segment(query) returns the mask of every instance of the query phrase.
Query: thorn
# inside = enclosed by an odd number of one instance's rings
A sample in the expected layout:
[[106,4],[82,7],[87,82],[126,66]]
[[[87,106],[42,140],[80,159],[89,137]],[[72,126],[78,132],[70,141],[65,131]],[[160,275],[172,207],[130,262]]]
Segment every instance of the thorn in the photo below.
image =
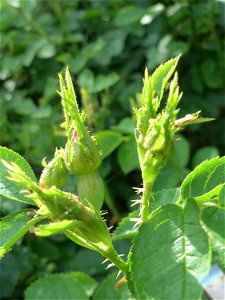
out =
[[110,264],[105,268],[108,269],[111,267],[116,266],[112,263]]
[[119,270],[116,276],[116,280],[122,272],[120,271],[122,270]]
[[108,260],[109,262],[109,259],[105,259],[102,263],[103,264],[107,262]]
[[141,203],[141,200],[131,200],[131,202],[135,202],[131,205],[131,207]]
[[130,218],[130,221],[133,222],[137,222],[141,219],[139,218]]
[[134,229],[139,225],[141,224],[141,219],[138,219],[140,220],[136,222],[138,223],[134,224],[133,229]]
[[115,284],[115,288],[117,289],[120,285],[125,284],[127,281],[125,276],[123,277]]
[[101,216],[108,214],[108,211],[106,209],[105,211],[101,211],[100,215],[101,213]]
[[139,194],[143,192],[143,188],[133,187],[133,189],[134,189],[136,194]]
[[136,224],[134,224],[133,229],[139,225],[140,223],[141,225],[141,220],[142,222],[141,218],[130,218],[131,223],[132,222],[136,222]]
[[111,226],[108,228],[110,230],[115,227],[113,226]]
[[124,255],[125,254],[120,254],[119,257],[123,257]]

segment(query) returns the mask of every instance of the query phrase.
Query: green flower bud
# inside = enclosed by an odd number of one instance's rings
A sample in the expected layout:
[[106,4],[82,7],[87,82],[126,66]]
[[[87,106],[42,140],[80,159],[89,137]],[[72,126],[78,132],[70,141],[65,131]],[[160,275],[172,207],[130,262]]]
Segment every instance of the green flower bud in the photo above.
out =
[[103,203],[104,197],[104,186],[103,182],[101,178],[96,172],[86,174],[80,175],[79,174],[77,183],[78,185],[78,195],[81,199],[82,200],[86,200],[93,206],[96,211],[100,211],[101,208]]
[[78,174],[76,175],[84,174],[95,171],[100,165],[101,161],[100,154],[95,143],[86,131],[78,133],[77,134],[77,130],[74,129],[68,137],[68,141],[65,148],[65,163],[68,170],[73,174]]
[[173,139],[174,135],[177,130],[175,122],[178,111],[176,108],[181,98],[181,95],[177,84],[178,78],[176,73],[170,84],[169,93],[165,107],[161,109],[161,102],[169,80],[175,70],[179,57],[177,57],[160,66],[151,76],[149,76],[147,70],[145,74],[143,91],[138,100],[138,104],[134,111],[137,125],[136,133],[136,137],[138,148],[138,154],[142,172],[142,176],[144,181],[152,184],[167,160],[173,143]]
[[167,124],[167,120],[163,113],[159,115],[157,119],[151,119],[149,122],[149,126],[144,142],[141,146],[143,150],[139,154],[139,158],[142,169],[142,175],[145,182],[154,182],[154,180],[164,166],[168,158],[173,142],[174,131],[169,131]]
[[106,225],[101,218],[99,214],[96,214],[95,210],[91,207],[81,201],[80,198],[73,194],[61,191],[54,187],[48,189],[44,189],[33,187],[35,191],[36,196],[42,204],[48,208],[49,214],[50,219],[55,220],[75,220],[80,221],[75,225],[74,229],[69,230],[70,232],[72,231],[76,236],[80,236],[87,241],[94,244],[98,244],[102,243],[106,248],[112,246],[110,234]]
[[87,129],[84,124],[84,113],[79,112],[78,106],[70,75],[68,68],[65,73],[65,82],[61,75],[59,75],[61,90],[62,103],[64,111],[65,121],[63,125],[65,127],[68,139],[65,149],[65,163],[68,170],[73,174],[77,174],[77,175],[89,173],[95,171],[99,166],[101,162],[101,157],[95,141],[89,134]]
[[57,148],[53,159],[46,165],[45,166],[41,175],[39,182],[40,187],[45,188],[49,188],[53,186],[59,188],[63,187],[67,178],[68,172],[65,165],[64,160],[64,151],[63,149],[57,150]]

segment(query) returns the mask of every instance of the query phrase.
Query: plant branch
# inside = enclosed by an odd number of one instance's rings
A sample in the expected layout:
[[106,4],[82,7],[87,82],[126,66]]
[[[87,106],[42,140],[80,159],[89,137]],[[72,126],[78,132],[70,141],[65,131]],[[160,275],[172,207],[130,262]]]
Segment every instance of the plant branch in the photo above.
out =
[[150,200],[152,192],[153,183],[154,181],[150,182],[144,182],[143,190],[143,194],[141,204],[141,219],[142,223],[147,222],[148,220],[149,212]]

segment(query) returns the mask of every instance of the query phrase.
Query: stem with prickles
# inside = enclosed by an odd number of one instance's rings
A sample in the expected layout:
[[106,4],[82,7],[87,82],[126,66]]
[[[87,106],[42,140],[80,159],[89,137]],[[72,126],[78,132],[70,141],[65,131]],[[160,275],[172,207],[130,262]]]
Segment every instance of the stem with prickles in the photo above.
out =
[[143,191],[143,195],[141,201],[141,222],[143,223],[148,221],[149,211],[149,207],[151,195],[152,192],[153,182],[144,182]]
[[112,251],[109,252],[104,254],[104,256],[108,258],[116,267],[126,275],[126,271],[127,267],[126,262],[122,259],[121,258],[113,248]]

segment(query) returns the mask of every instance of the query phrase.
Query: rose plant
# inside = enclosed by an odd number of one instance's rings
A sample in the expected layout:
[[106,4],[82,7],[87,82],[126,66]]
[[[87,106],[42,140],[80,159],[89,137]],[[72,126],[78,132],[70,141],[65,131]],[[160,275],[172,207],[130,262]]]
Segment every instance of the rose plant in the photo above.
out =
[[[62,126],[65,130],[67,141],[64,148],[56,149],[54,157],[49,163],[43,162],[44,169],[38,181],[29,165],[20,155],[9,149],[1,146],[1,194],[6,198],[28,204],[28,208],[13,213],[2,218],[0,226],[1,237],[0,254],[2,258],[22,236],[29,231],[38,236],[50,236],[61,232],[75,243],[81,246],[100,253],[109,264],[107,268],[113,266],[118,270],[118,274],[114,273],[107,278],[96,288],[97,282],[85,273],[73,272],[48,275],[33,282],[25,292],[25,299],[95,299],[202,299],[203,290],[201,282],[210,270],[212,262],[216,260],[220,264],[221,268],[225,268],[225,182],[224,173],[225,157],[217,157],[203,162],[187,175],[179,188],[167,189],[154,193],[153,186],[160,173],[167,162],[175,143],[179,143],[175,135],[189,125],[209,121],[209,118],[199,118],[200,111],[178,118],[179,109],[177,108],[182,96],[179,90],[176,67],[180,57],[175,57],[158,67],[153,74],[149,75],[146,69],[143,81],[143,89],[136,102],[132,101],[135,130],[135,137],[142,178],[142,186],[137,189],[137,199],[132,203],[138,207],[124,218],[112,233],[103,218],[101,209],[104,201],[104,183],[98,170],[107,155],[105,149],[100,149],[97,139],[91,135],[85,123],[86,117],[85,112],[80,112],[68,67],[63,75],[59,73],[61,101],[65,120]],[[114,248],[113,241],[127,238],[132,239],[132,245],[126,260]],[[70,193],[63,189],[69,173],[76,178],[77,194]]]

